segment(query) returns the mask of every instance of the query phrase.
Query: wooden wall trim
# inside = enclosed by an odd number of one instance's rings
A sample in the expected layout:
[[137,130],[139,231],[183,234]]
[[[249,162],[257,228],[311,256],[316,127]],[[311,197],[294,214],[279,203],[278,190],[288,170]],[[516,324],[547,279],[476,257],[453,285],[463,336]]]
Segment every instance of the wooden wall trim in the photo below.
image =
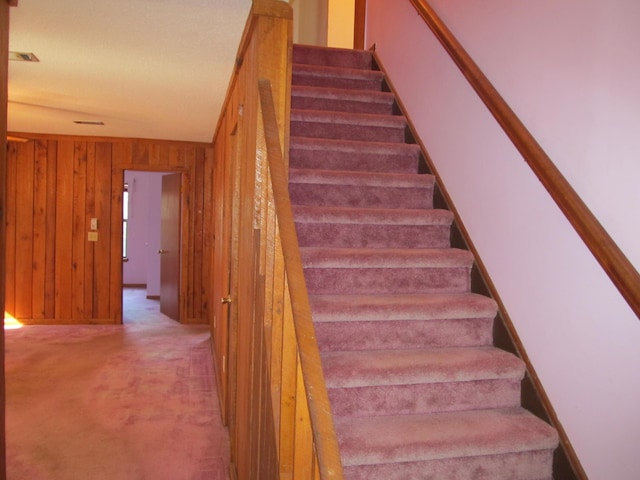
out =
[[[6,177],[7,151],[5,140],[7,132],[8,70],[9,28],[9,6],[12,2],[4,3],[0,6],[0,135],[2,139],[0,151],[0,308],[4,319],[6,277],[5,273],[6,261],[6,236],[5,232],[6,218],[6,197],[7,181]],[[0,353],[1,357],[0,366],[0,480],[6,480],[6,466],[5,415],[5,401],[4,328],[0,328]]]
[[365,48],[366,18],[366,0],[355,0],[354,33],[354,49],[358,49],[361,50]]
[[507,104],[495,88],[429,4],[424,0],[411,0],[413,5],[464,75],[533,171],[617,288],[640,320],[640,275],[615,242],[589,209],[528,130]]
[[190,146],[204,148],[213,146],[211,142],[199,142],[156,139],[150,139],[130,137],[85,136],[73,135],[51,134],[27,132],[17,132],[11,131],[7,134],[18,139],[28,140],[67,141],[90,142],[126,143],[149,144],[185,146]]

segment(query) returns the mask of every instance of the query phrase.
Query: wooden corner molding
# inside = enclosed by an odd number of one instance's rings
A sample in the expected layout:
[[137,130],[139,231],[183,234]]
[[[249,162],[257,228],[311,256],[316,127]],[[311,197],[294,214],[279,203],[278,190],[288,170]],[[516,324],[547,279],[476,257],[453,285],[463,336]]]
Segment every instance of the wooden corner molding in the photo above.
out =
[[7,0],[10,7],[11,6],[18,6],[18,0]]
[[286,1],[276,0],[253,0],[252,15],[276,17],[288,19],[293,19],[293,9]]

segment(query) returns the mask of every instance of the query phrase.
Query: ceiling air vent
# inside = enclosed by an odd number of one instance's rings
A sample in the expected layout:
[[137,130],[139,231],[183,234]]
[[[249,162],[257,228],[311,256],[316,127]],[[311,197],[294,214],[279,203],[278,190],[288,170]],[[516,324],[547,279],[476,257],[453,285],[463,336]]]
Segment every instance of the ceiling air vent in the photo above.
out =
[[9,60],[13,61],[34,62],[39,62],[39,60],[35,54],[31,52],[25,52],[9,51]]
[[104,122],[100,121],[89,121],[75,120],[77,121],[73,121],[73,123],[81,125],[90,125],[103,126],[104,124]]

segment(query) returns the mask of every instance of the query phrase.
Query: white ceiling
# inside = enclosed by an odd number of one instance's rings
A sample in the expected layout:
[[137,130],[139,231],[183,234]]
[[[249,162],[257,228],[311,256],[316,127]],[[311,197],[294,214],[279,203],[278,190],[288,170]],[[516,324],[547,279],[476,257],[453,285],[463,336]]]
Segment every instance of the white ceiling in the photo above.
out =
[[[207,142],[211,141],[233,68],[239,42],[251,5],[251,0],[21,0],[10,10],[10,51],[34,52],[40,63],[9,61],[9,78],[8,131],[17,132],[144,138]],[[77,121],[104,121],[104,126],[73,124]]]

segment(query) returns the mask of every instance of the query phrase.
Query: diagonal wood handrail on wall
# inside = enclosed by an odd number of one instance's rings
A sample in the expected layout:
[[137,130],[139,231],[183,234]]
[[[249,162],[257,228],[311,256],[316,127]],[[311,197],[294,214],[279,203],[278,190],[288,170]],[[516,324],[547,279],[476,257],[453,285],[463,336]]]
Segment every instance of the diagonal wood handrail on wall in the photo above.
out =
[[598,221],[531,134],[433,9],[426,0],[410,0],[413,5],[464,75],[536,175],[625,299],[638,318],[640,318],[640,275],[604,228]]
[[280,145],[274,105],[270,82],[265,79],[259,79],[259,88],[269,169],[278,224],[292,309],[295,332],[307,398],[319,468],[322,479],[333,479],[342,478],[342,468],[337,440],[333,424],[330,405],[321,364],[320,354],[314,330],[308,296],[288,188],[288,179]]

